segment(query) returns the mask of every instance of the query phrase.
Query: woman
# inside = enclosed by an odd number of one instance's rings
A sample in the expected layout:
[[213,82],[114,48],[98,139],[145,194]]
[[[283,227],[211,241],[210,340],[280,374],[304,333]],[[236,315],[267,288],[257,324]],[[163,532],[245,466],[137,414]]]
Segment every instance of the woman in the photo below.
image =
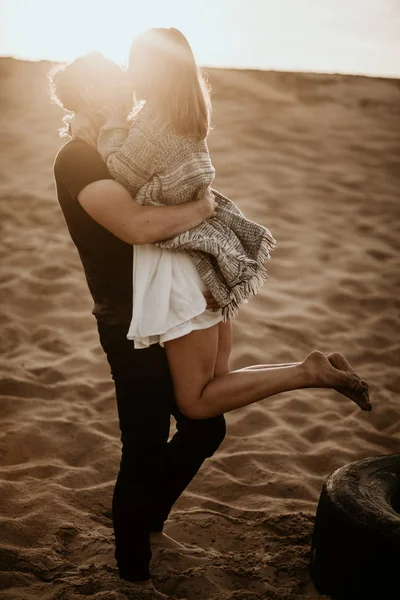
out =
[[[73,125],[73,133],[96,145],[111,174],[131,192],[139,203],[156,204],[176,200],[183,202],[192,199],[194,194],[210,185],[214,175],[205,140],[209,129],[208,96],[189,45],[181,33],[173,29],[154,29],[134,40],[130,60],[128,85],[116,66],[114,86],[110,86],[110,79],[96,76],[94,62],[101,73],[103,59],[81,61],[80,78],[69,78],[69,67],[59,73],[55,86],[81,116]],[[308,387],[333,388],[350,398],[364,410],[370,410],[368,387],[352,370],[345,358],[338,354],[326,356],[314,351],[302,362],[278,365],[257,365],[230,372],[228,361],[231,349],[231,317],[240,302],[231,302],[230,291],[240,288],[240,283],[252,276],[260,283],[260,273],[265,277],[264,266],[248,255],[243,256],[244,267],[238,282],[230,281],[229,293],[217,286],[211,290],[218,297],[220,309],[214,313],[206,310],[203,293],[216,280],[211,268],[202,278],[195,267],[197,249],[189,235],[178,236],[177,245],[169,240],[155,245],[135,246],[134,285],[135,308],[130,330],[130,339],[142,346],[158,343],[165,346],[173,381],[176,400],[181,412],[192,419],[210,418],[284,391]],[[131,87],[139,99],[144,101],[130,125],[127,120]],[[152,329],[157,297],[169,302],[163,305],[163,319]],[[229,210],[229,201],[217,194],[217,208]],[[259,236],[268,242],[263,246],[273,246],[273,239],[264,227]],[[187,293],[190,300],[185,306],[179,306],[179,298]],[[184,162],[183,176],[176,177],[177,165]],[[140,281],[148,276],[150,264],[154,276],[151,281]],[[231,222],[242,222],[244,218],[240,211]],[[190,255],[181,249],[192,243]],[[258,289],[254,286],[247,286],[249,295]],[[262,256],[266,260],[269,254],[265,251]],[[166,280],[169,286],[166,294]]]

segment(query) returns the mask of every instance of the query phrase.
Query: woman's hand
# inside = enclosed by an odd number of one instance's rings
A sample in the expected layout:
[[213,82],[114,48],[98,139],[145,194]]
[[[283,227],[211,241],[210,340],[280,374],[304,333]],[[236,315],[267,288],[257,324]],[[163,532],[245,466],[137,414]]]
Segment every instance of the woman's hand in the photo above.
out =
[[207,303],[206,308],[212,310],[216,311],[217,310],[220,308],[219,306],[210,292],[207,292],[203,294],[205,298]]

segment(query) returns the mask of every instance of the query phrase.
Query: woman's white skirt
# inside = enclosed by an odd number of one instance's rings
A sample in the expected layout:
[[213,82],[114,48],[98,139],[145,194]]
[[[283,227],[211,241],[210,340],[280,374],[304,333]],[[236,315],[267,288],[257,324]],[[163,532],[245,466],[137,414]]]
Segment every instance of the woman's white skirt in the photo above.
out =
[[152,344],[157,343],[164,347],[164,342],[183,336],[194,330],[208,328],[222,320],[222,309],[215,311],[206,308],[206,301],[203,294],[209,290],[199,274],[189,255],[184,251],[173,251],[160,248],[154,244],[134,245],[133,252],[133,293],[132,316],[127,338],[134,341],[135,348],[145,348]]

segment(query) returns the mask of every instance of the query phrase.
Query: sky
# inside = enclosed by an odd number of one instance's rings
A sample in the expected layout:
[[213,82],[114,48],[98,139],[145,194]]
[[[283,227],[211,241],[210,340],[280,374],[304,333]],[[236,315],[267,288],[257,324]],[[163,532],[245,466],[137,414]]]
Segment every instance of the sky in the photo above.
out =
[[78,56],[96,49],[122,65],[126,64],[130,43],[137,33],[154,26],[173,26],[181,29],[190,42],[197,60],[200,65],[303,71],[355,73],[380,76],[400,77],[400,0],[143,0],[139,2],[134,0],[0,0],[0,55],[33,60],[71,61]]

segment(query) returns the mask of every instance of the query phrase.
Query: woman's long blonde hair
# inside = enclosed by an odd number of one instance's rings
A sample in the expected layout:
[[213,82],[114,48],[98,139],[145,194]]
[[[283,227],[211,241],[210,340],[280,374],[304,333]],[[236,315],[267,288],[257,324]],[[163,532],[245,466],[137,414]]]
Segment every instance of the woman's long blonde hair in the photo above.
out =
[[191,48],[185,36],[178,30],[174,28],[153,28],[136,37],[132,43],[129,60],[129,72],[134,92],[137,100],[145,100],[155,107],[157,112],[165,122],[170,122],[178,134],[185,135],[192,135],[205,140],[210,128],[211,105],[208,84],[197,65]]

